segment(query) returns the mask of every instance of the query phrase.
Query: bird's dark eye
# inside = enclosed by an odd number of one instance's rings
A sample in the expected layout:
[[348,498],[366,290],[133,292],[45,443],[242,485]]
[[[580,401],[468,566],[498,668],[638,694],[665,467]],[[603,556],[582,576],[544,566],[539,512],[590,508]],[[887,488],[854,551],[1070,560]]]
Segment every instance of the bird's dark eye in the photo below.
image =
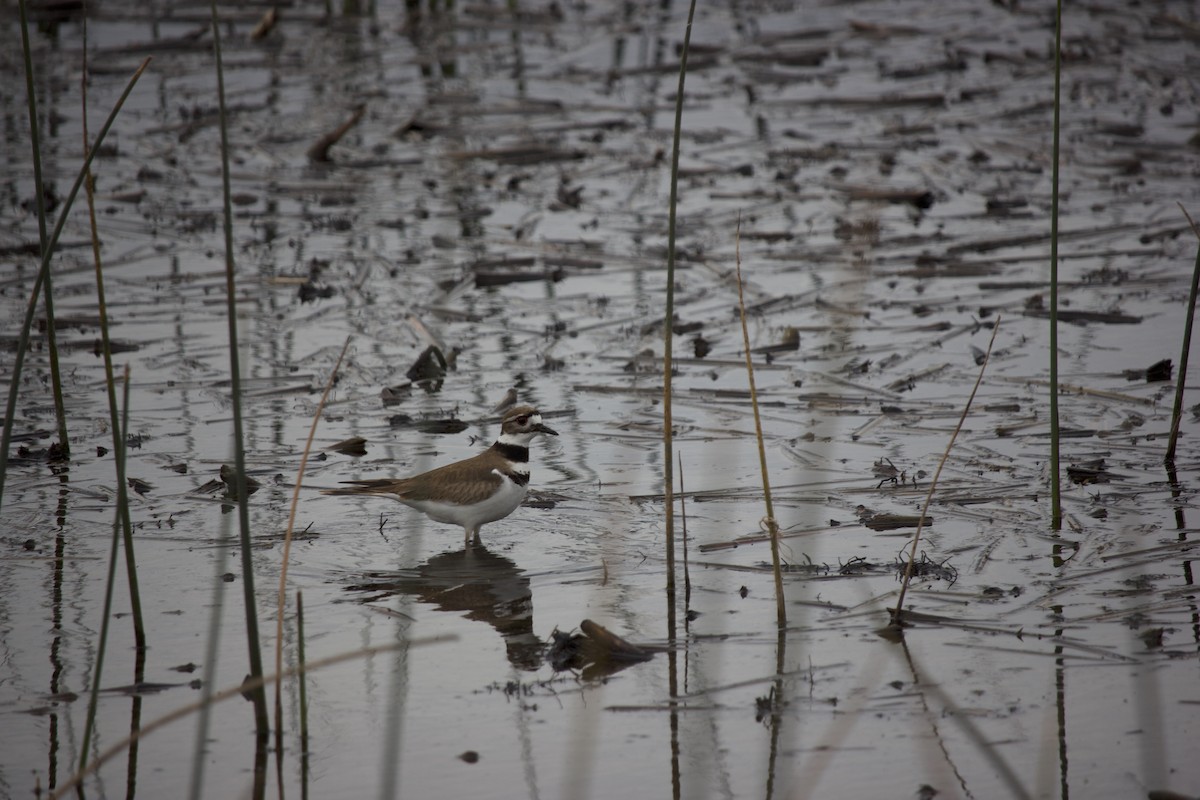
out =
[[529,415],[523,415],[519,417],[516,420],[519,425],[523,426],[527,424],[529,420]]

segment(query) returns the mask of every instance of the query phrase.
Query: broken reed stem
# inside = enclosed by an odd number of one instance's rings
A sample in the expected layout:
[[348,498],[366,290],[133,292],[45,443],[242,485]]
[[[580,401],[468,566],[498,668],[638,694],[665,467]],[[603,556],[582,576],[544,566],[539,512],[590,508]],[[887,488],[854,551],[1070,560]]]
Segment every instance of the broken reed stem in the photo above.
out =
[[[19,0],[19,13],[25,73],[34,178],[35,207],[39,231],[39,241],[42,254],[46,253],[48,245],[44,189],[40,151],[40,133],[37,114],[37,104],[27,19],[26,0]],[[46,333],[54,403],[58,429],[60,451],[58,457],[65,461],[69,456],[69,445],[57,343],[51,274],[47,272],[43,286],[43,301],[46,317]]]
[[42,253],[41,259],[21,328],[12,370],[2,433],[0,437],[0,505],[2,505],[3,491],[16,407],[16,402],[25,353],[28,348],[31,329],[39,295],[49,272],[50,259],[60,237],[70,210],[98,149],[114,123],[124,103],[152,59],[146,58],[134,73],[102,127],[79,172],[72,187],[64,201],[53,231]]
[[770,537],[773,573],[775,586],[777,621],[780,630],[786,626],[787,621],[782,579],[779,529],[774,513],[768,473],[765,445],[757,396],[746,317],[740,256],[740,215],[739,215],[735,240],[735,255],[739,308],[743,337],[750,396],[753,410],[766,512],[766,523]]
[[[1181,422],[1183,398],[1197,297],[1200,286],[1200,246],[1198,246],[1190,291],[1182,345],[1177,374],[1177,385],[1174,401],[1171,428],[1168,447],[1164,460],[1167,465],[1174,465],[1176,446]],[[1196,236],[1200,241],[1200,230],[1181,203],[1180,208]]]
[[[225,267],[231,382],[235,475],[240,533],[242,577],[246,631],[251,679],[260,679],[263,673],[258,628],[251,547],[241,403],[242,398],[237,320],[236,290],[232,227],[232,209],[228,127],[219,21],[215,0],[210,5],[211,11],[217,84],[224,220]],[[257,736],[266,738],[269,728],[265,693],[261,683],[250,693],[254,701]]]
[[[93,259],[96,276],[98,318],[100,327],[106,391],[108,398],[114,457],[124,453],[128,426],[119,424],[111,343],[97,221],[95,210],[94,180],[90,167],[84,163],[84,181]],[[147,644],[136,566],[131,518],[128,501],[128,487],[123,474],[124,462],[119,461],[117,473],[118,508],[126,557],[132,621],[134,625],[135,644],[139,651],[145,652]],[[83,66],[81,79],[82,135],[85,162],[89,154],[87,116],[87,78],[86,15],[83,17]],[[124,413],[128,414],[129,371],[127,364],[124,388],[126,396]]]
[[1050,324],[1049,344],[1050,356],[1049,373],[1050,385],[1050,457],[1052,510],[1051,521],[1052,530],[1057,531],[1061,529],[1062,523],[1058,394],[1058,327],[1058,233],[1059,211],[1059,146],[1060,136],[1062,0],[1057,0],[1055,33],[1052,164],[1052,196],[1050,250]]
[[81,783],[83,779],[97,770],[131,745],[152,733],[201,709],[255,691],[262,691],[265,684],[279,681],[297,675],[306,675],[320,669],[361,658],[366,658],[407,648],[457,641],[457,635],[450,634],[368,647],[337,654],[289,669],[281,673],[253,678],[248,677],[242,682],[228,687],[205,698],[177,709],[142,726],[120,741],[115,743],[47,795],[47,800],[59,800]]
[[[664,321],[663,432],[665,533],[665,552],[667,575],[666,590],[669,608],[673,613],[675,592],[674,516],[673,499],[673,460],[672,363],[675,270],[677,219],[678,182],[684,89],[689,49],[696,0],[691,0],[680,57],[680,65],[675,107],[668,216],[667,281]],[[670,637],[673,642],[673,619],[669,619]]]
[[[128,418],[130,369],[127,364],[124,371],[124,404],[123,425],[118,425],[114,434],[114,459],[116,463],[116,478],[118,489],[109,560],[96,658],[89,697],[80,752],[79,770],[83,771],[87,763],[91,736],[94,726],[109,629],[109,622],[112,617],[112,601],[122,521],[128,521],[128,501],[127,492],[123,491],[125,484],[125,464]],[[132,574],[130,580],[136,586],[136,575]]]
[[[286,606],[286,586],[292,539],[302,481],[313,442],[325,404],[331,391],[352,338],[348,336],[327,381],[325,388],[315,411],[297,472],[283,547],[277,598],[275,656],[275,670],[277,674],[282,672],[282,655],[284,614]],[[277,758],[282,758],[283,748],[282,700],[281,695],[282,683],[275,683],[275,726],[277,753]]]
[[[677,453],[680,482],[680,505],[682,532],[682,543],[684,586],[685,611],[690,607],[691,589],[688,556],[688,534],[686,520],[684,475],[682,457],[682,453]],[[687,617],[685,612],[685,627],[687,626]]]
[[912,540],[909,562],[906,566],[901,588],[892,617],[891,626],[897,629],[902,627],[901,619],[905,597],[912,577],[917,549],[928,510],[941,473],[970,409],[987,367],[1001,320],[999,316],[995,320],[992,334],[978,376],[931,480],[918,519],[917,527]]
[[365,105],[359,105],[354,110],[349,118],[334,130],[326,134],[310,147],[306,154],[310,162],[329,162],[329,150],[343,138],[346,133],[359,123],[365,112]]

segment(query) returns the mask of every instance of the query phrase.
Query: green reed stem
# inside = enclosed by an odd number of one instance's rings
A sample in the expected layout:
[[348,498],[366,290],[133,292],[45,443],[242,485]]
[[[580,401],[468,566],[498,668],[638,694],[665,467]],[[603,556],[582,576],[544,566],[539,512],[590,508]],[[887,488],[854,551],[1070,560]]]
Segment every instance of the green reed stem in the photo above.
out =
[[[114,372],[97,219],[95,211],[94,180],[89,166],[85,166],[85,194],[87,205],[93,258],[96,276],[98,313],[102,342],[102,347],[114,453],[123,452],[125,443],[118,420],[119,409],[116,397]],[[136,565],[130,510],[128,502],[127,485],[122,475],[118,471],[118,507],[121,517],[127,576],[136,646],[139,651],[145,652],[147,642]],[[81,82],[82,134],[85,160],[88,155],[86,23],[84,14],[83,53],[83,66]],[[124,387],[127,394],[129,387],[127,382]]]
[[49,272],[50,259],[59,239],[67,217],[97,150],[112,126],[124,103],[151,60],[148,56],[138,68],[107,118],[85,160],[65,200],[48,243],[43,249],[41,261],[22,324],[11,376],[2,434],[0,434],[0,504],[2,504],[4,485],[20,378],[27,349],[38,297]]
[[[245,619],[251,680],[259,680],[263,674],[258,627],[248,508],[241,401],[242,397],[237,326],[236,288],[232,228],[232,207],[227,114],[219,21],[215,2],[210,2],[211,9],[217,81],[224,218],[225,269],[227,298],[227,313],[230,359],[234,450],[236,478],[235,483],[241,541],[241,561],[243,580]],[[257,736],[268,736],[269,726],[265,692],[260,682],[250,693],[254,703]]]
[[891,618],[891,627],[896,630],[900,630],[903,624],[901,619],[905,597],[910,584],[914,568],[916,554],[927,513],[941,473],[970,409],[986,370],[1000,324],[1000,317],[996,318],[988,346],[975,383],[960,415],[959,420],[948,442],[929,485],[918,519],[918,524],[911,543],[909,560],[906,567],[899,596]]
[[125,434],[128,424],[130,370],[127,364],[124,373],[124,403],[123,426],[117,429],[117,440],[114,451],[117,480],[117,506],[113,524],[113,529],[96,660],[80,751],[80,763],[78,769],[82,772],[87,766],[90,741],[94,726],[110,622],[112,614],[112,602],[117,558],[122,520],[128,518],[128,498],[125,489],[125,470],[126,441]]
[[[19,0],[19,12],[25,72],[34,178],[35,204],[39,231],[39,241],[42,254],[46,254],[48,243],[44,189],[40,151],[40,131],[38,121],[36,96],[25,0]],[[58,354],[51,274],[47,272],[43,288],[43,303],[46,315],[48,351],[60,447],[59,457],[65,461],[69,456],[69,444]]]
[[740,217],[739,215],[735,247],[735,257],[738,291],[738,302],[743,338],[750,395],[754,417],[766,514],[765,522],[770,536],[772,562],[776,599],[777,621],[778,627],[782,630],[787,624],[786,604],[783,589],[779,529],[774,513],[760,412],[757,396],[746,317],[740,256]]
[[1052,165],[1052,194],[1050,260],[1050,334],[1049,338],[1050,360],[1050,458],[1052,511],[1051,528],[1056,531],[1061,530],[1062,522],[1058,393],[1058,254],[1060,123],[1061,83],[1062,0],[1057,0],[1055,37]]
[[663,433],[665,529],[666,533],[665,551],[667,574],[666,590],[670,607],[674,608],[675,588],[674,495],[673,460],[672,362],[678,187],[678,179],[685,80],[695,5],[695,0],[691,0],[680,57],[680,67],[676,98],[673,134],[668,224],[667,284],[664,323]]
[[[1200,247],[1198,247],[1194,266],[1182,345],[1177,374],[1177,383],[1173,407],[1172,420],[1169,442],[1164,462],[1169,465],[1174,465],[1177,441],[1181,424],[1183,397],[1188,364],[1197,296],[1200,289]],[[1195,235],[1200,239],[1200,230],[1181,203],[1180,207],[1188,221]]]

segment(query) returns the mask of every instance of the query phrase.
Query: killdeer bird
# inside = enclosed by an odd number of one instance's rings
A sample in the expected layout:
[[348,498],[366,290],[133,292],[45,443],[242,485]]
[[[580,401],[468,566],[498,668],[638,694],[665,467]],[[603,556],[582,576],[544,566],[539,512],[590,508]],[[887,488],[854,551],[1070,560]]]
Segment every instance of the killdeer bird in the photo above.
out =
[[352,488],[324,490],[325,495],[393,495],[403,503],[422,512],[437,522],[460,525],[464,530],[464,542],[480,542],[480,526],[507,517],[521,504],[527,494],[529,478],[529,443],[540,434],[559,435],[543,423],[540,413],[532,406],[522,405],[508,410],[503,417],[500,436],[492,446],[478,455],[409,478],[348,481]]

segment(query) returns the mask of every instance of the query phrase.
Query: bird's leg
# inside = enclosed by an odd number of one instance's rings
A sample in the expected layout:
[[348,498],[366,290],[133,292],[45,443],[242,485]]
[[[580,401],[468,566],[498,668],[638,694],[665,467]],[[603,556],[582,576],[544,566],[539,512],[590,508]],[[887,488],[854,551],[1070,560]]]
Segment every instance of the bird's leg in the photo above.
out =
[[474,532],[473,539],[473,544],[478,546],[482,546],[481,538],[479,532],[479,528],[476,528]]

